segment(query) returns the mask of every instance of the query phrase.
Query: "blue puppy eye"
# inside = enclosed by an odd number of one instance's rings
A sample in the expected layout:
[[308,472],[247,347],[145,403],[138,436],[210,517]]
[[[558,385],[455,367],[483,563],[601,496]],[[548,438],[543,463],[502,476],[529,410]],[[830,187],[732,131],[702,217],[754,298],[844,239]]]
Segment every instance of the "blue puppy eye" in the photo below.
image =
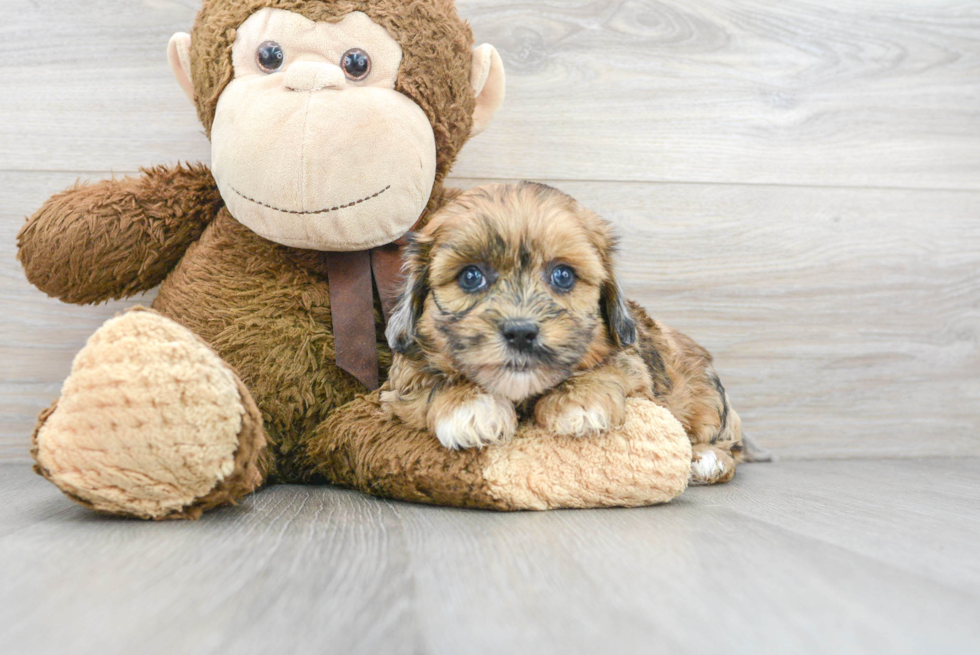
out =
[[561,265],[554,268],[552,272],[550,281],[553,287],[560,291],[566,292],[571,290],[575,286],[577,279],[574,270],[570,267],[566,265]]
[[461,289],[468,293],[474,293],[484,288],[487,284],[486,278],[482,271],[477,266],[469,266],[462,270],[458,277],[458,283]]

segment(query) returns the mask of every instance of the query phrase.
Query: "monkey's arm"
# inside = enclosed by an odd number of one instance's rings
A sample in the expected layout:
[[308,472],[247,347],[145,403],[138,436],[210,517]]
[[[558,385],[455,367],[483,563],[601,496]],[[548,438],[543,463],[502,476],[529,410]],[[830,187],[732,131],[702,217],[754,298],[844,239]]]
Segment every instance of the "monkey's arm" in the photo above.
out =
[[70,303],[85,304],[127,297],[153,288],[162,281],[221,208],[222,201],[208,167],[198,164],[144,169],[138,177],[81,184],[52,197],[29,219],[18,235],[18,257],[30,282],[49,295]]

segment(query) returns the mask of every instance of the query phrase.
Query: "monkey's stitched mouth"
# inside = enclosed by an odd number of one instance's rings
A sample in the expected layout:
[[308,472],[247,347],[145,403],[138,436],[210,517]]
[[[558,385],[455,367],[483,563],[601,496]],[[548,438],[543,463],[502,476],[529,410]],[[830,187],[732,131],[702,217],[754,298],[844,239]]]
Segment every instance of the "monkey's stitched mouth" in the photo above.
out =
[[284,213],[299,215],[315,215],[329,213],[354,206],[378,197],[390,189],[392,185],[388,185],[382,190],[364,198],[348,203],[325,209],[314,211],[300,211],[284,209],[262,202],[245,195],[233,187],[230,187],[235,193],[244,199],[255,204]]

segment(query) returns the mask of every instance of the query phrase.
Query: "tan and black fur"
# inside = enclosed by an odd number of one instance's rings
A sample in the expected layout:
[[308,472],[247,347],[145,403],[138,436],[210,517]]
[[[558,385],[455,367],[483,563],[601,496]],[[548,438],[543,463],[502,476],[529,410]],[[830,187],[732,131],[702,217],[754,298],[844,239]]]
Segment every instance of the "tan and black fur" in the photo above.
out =
[[[626,397],[646,397],[669,409],[680,420],[694,447],[693,481],[708,484],[730,480],[742,455],[740,422],[712,365],[711,355],[689,338],[649,317],[639,304],[625,301],[615,276],[613,261],[615,242],[609,224],[561,192],[541,184],[523,183],[515,186],[495,185],[471,190],[436,215],[413,239],[407,262],[407,288],[387,333],[395,355],[389,378],[391,390],[381,395],[388,410],[407,424],[435,432],[443,444],[454,448],[489,445],[510,439],[521,415],[531,416],[544,429],[555,434],[587,437],[623,425]],[[550,280],[558,266],[574,270],[575,282],[569,290],[556,287]],[[460,277],[475,266],[484,285],[476,291],[463,289]],[[513,325],[526,326],[516,349]]]

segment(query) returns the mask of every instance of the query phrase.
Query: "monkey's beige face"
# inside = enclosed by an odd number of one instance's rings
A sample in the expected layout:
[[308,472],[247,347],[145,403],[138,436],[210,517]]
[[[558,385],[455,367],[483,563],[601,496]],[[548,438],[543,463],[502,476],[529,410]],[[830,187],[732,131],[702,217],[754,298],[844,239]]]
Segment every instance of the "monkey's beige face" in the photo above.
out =
[[388,243],[403,235],[419,219],[432,191],[436,168],[436,147],[432,127],[421,108],[394,88],[402,58],[402,48],[386,31],[361,12],[351,13],[337,23],[315,22],[291,12],[266,7],[249,17],[239,28],[233,48],[234,78],[220,95],[212,128],[212,171],[226,205],[236,219],[265,238],[288,246],[329,251],[361,250]]
[[416,266],[425,271],[426,288],[413,290],[425,296],[415,330],[415,341],[431,364],[445,372],[458,372],[493,394],[517,401],[542,393],[578,370],[592,368],[606,357],[614,346],[607,327],[608,313],[602,308],[610,295],[618,298],[609,263],[612,245],[606,223],[551,189],[530,185],[500,196],[497,191],[507,187],[490,187],[470,192],[447,211],[437,215],[416,240]]

